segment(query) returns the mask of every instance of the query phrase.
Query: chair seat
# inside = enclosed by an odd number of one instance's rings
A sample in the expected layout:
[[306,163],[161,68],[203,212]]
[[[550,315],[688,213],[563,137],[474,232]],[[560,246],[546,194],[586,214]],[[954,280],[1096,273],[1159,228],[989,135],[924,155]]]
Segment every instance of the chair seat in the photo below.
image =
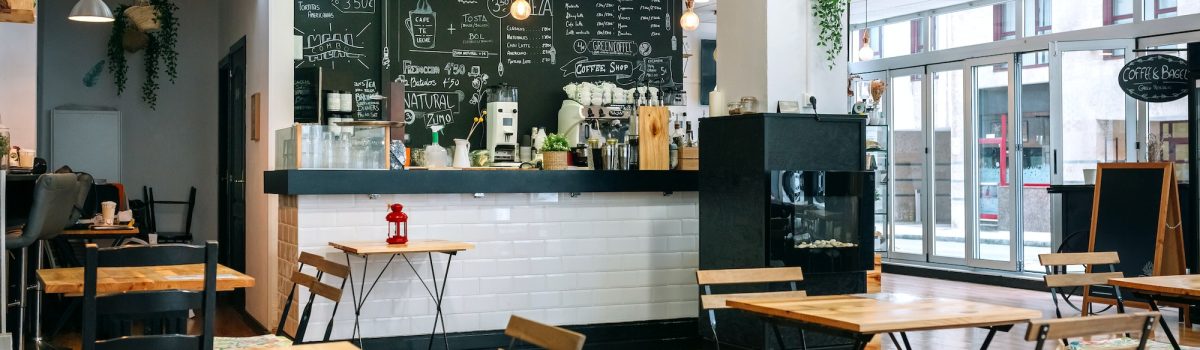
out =
[[6,231],[6,249],[11,250],[16,250],[31,246],[38,239],[33,235],[25,235],[23,229],[19,229],[12,231]]
[[232,350],[255,349],[286,347],[293,345],[293,341],[287,337],[272,335],[260,335],[262,336],[244,337],[214,337],[214,350]]

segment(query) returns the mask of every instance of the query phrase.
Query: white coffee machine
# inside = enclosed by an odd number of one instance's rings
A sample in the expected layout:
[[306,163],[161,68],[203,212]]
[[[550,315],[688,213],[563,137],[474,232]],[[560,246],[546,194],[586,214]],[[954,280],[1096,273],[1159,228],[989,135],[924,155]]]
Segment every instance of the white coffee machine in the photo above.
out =
[[520,166],[517,160],[518,152],[518,91],[516,87],[505,84],[489,87],[486,91],[487,102],[486,111],[487,146],[493,166],[503,167],[508,166]]

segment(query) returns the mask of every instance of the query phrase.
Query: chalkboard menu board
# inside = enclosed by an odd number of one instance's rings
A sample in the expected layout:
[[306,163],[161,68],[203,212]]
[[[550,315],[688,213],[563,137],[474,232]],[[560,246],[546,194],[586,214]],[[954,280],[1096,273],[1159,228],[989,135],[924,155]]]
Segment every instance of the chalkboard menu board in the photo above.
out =
[[[296,0],[294,34],[301,37],[303,48],[303,59],[296,62],[298,83],[303,68],[322,67],[323,89],[352,92],[355,97],[355,119],[379,120],[382,115],[382,102],[370,97],[381,92],[382,65],[384,55],[381,49],[383,14],[377,0]],[[297,114],[297,122],[309,122],[301,119],[307,114]]]
[[318,123],[322,121],[321,114],[323,106],[321,88],[322,90],[321,67],[307,67],[295,69],[294,79],[293,83],[294,89],[294,122],[301,123]]
[[1102,177],[1103,184],[1108,186],[1099,186],[1096,197],[1099,201],[1095,204],[1094,245],[1092,251],[1119,251],[1121,262],[1117,269],[1128,277],[1152,276],[1160,216],[1160,204],[1163,195],[1162,188],[1164,174],[1161,169],[1106,169]]
[[478,115],[486,102],[483,92],[488,86],[506,83],[519,88],[519,130],[523,134],[536,125],[556,129],[557,112],[566,96],[561,87],[572,82],[613,82],[624,88],[644,85],[678,89],[682,81],[681,31],[676,24],[680,3],[672,0],[530,0],[533,14],[525,20],[516,20],[509,15],[510,0],[405,0],[384,3],[387,16],[383,50],[390,53],[391,60],[383,64],[389,80],[405,82],[407,131],[416,145],[427,144],[431,139],[429,128],[444,125],[446,135],[457,138],[465,136],[474,116]]

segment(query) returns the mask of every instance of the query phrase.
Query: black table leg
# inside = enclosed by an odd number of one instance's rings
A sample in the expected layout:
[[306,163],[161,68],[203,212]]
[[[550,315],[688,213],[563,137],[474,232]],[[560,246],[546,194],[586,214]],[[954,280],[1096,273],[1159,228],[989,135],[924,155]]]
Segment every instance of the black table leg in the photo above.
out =
[[440,285],[433,264],[432,253],[429,253],[430,265],[430,269],[432,277],[433,289],[425,281],[412,262],[406,255],[401,255],[410,267],[414,274],[424,287],[431,298],[435,303],[435,321],[429,339],[428,349],[432,349],[436,337],[440,321],[444,345],[447,350],[449,349],[448,342],[448,337],[445,326],[445,319],[442,308],[442,304],[448,280],[448,276],[453,257],[457,254],[452,252],[447,254],[448,258],[445,271],[443,275]]
[[1182,350],[1179,344],[1171,331],[1167,322],[1161,313],[1161,312],[1153,295],[1145,294],[1145,296],[1152,311],[1158,312],[1160,313],[1159,320],[1161,326],[1172,346],[1176,350]]
[[895,333],[888,333],[888,335],[891,340],[897,349],[905,349],[897,339],[895,335]]
[[905,350],[912,350],[912,347],[907,337],[907,336],[906,332],[900,332],[901,338],[905,346]]
[[[358,342],[359,348],[364,348],[362,339],[360,321],[361,311],[367,299],[387,269],[394,260],[395,255],[394,253],[380,271],[368,288],[366,283],[367,269],[369,265],[369,255],[363,255],[364,260],[364,264],[360,278],[360,284],[356,290],[353,275],[353,269],[348,268],[348,279],[351,289],[351,298],[354,305],[355,320],[351,338],[357,338]],[[351,266],[350,259],[350,253],[346,253],[347,268]]]
[[987,335],[985,338],[984,342],[981,347],[981,350],[985,350],[989,348],[990,344],[994,337],[997,331],[997,329],[993,327],[989,327],[988,330],[989,330]]

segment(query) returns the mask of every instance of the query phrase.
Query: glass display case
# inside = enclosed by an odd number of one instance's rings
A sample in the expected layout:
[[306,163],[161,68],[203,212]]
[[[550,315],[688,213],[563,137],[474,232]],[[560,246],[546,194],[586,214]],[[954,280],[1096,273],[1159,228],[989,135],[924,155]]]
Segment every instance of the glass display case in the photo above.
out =
[[779,260],[786,266],[805,266],[813,270],[834,271],[845,269],[859,269],[858,260],[864,249],[872,251],[874,243],[869,233],[875,225],[875,184],[873,172],[849,172],[793,171],[771,171],[771,192],[769,238],[771,260]]
[[283,170],[299,169],[304,170],[316,169],[331,170],[388,170],[390,159],[387,146],[390,135],[391,122],[356,121],[339,123],[331,125],[311,124],[294,124],[292,127],[276,130],[276,169]]

